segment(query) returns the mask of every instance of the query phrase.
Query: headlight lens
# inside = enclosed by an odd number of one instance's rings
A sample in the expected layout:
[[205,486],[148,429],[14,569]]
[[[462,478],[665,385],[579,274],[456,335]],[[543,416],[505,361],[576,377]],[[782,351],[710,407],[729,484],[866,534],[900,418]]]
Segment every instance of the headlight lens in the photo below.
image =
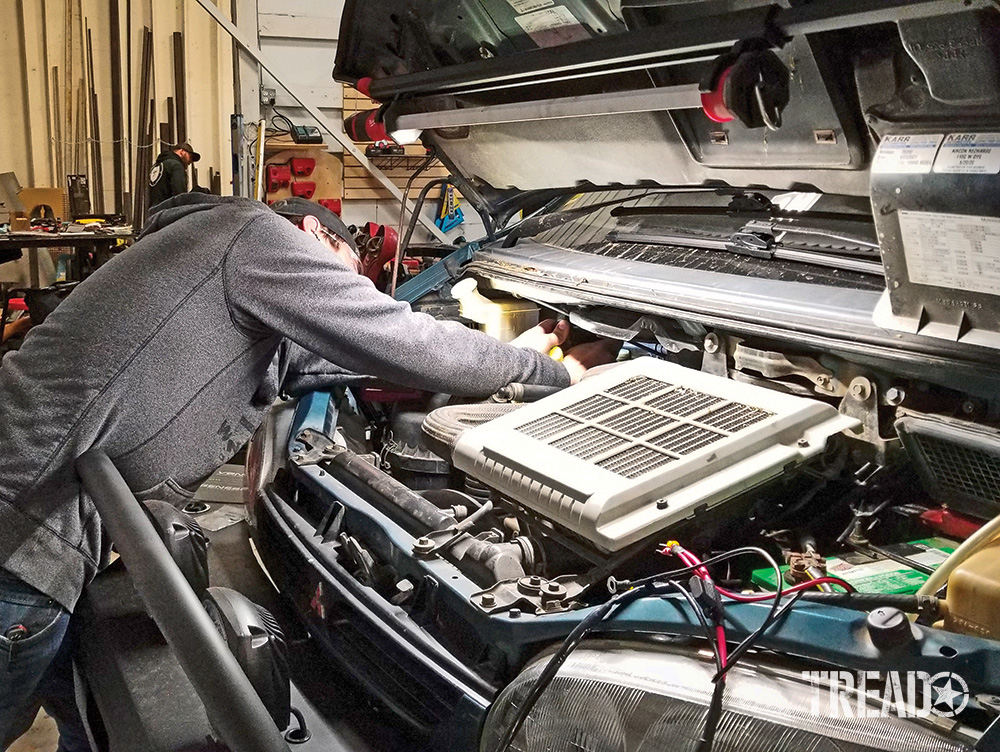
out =
[[[573,652],[536,704],[510,749],[526,752],[693,752],[701,735],[712,690],[713,662],[701,659],[692,650],[604,641],[585,644]],[[744,660],[728,674],[723,713],[715,738],[714,752],[971,752],[971,745],[945,736],[933,729],[892,715],[856,718],[831,716],[825,702],[816,702],[817,689],[794,675]],[[492,752],[548,659],[547,655],[532,664],[503,690],[488,715],[481,742],[481,752]]]

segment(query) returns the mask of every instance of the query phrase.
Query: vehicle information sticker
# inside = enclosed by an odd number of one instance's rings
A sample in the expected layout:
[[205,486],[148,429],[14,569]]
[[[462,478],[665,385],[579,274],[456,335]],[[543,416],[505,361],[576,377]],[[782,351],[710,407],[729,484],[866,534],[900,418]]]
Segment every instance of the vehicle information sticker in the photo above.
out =
[[996,295],[1000,295],[1000,218],[900,210],[899,216],[904,252],[910,281],[914,283]]
[[934,173],[987,174],[1000,174],[1000,133],[981,133],[977,134],[951,134],[945,139],[934,164]]
[[512,7],[517,14],[525,14],[555,5],[555,0],[507,0],[508,4]]
[[930,173],[939,147],[945,134],[931,134],[929,135],[890,135],[883,138],[879,146],[872,168],[873,173],[907,173],[911,174]]
[[539,47],[551,47],[578,41],[589,39],[590,35],[568,8],[564,6],[555,6],[516,17],[516,21]]

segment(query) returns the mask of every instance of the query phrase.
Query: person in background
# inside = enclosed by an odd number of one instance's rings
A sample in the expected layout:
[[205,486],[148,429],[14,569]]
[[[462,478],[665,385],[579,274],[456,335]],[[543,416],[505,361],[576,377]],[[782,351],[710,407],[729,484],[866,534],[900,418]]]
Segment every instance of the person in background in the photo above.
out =
[[190,164],[200,161],[200,154],[193,149],[189,142],[183,142],[176,145],[170,150],[159,155],[150,172],[149,179],[150,200],[148,204],[152,207],[168,199],[188,191],[187,168]]

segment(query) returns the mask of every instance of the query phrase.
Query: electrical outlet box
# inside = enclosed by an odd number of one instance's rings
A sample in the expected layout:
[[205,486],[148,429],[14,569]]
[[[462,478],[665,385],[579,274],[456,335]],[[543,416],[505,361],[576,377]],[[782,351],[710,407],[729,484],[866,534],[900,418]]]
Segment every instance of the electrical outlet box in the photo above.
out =
[[276,101],[276,88],[270,88],[262,87],[260,90],[260,101],[262,105],[269,106],[273,106]]

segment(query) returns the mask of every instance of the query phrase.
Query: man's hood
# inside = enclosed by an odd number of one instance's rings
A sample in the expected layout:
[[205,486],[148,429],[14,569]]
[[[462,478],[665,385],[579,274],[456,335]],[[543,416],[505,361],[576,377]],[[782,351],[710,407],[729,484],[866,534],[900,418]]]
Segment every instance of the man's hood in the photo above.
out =
[[230,197],[225,197],[195,192],[175,196],[152,207],[146,223],[140,235],[140,239],[178,221],[197,213],[210,210],[222,204],[250,200]]

